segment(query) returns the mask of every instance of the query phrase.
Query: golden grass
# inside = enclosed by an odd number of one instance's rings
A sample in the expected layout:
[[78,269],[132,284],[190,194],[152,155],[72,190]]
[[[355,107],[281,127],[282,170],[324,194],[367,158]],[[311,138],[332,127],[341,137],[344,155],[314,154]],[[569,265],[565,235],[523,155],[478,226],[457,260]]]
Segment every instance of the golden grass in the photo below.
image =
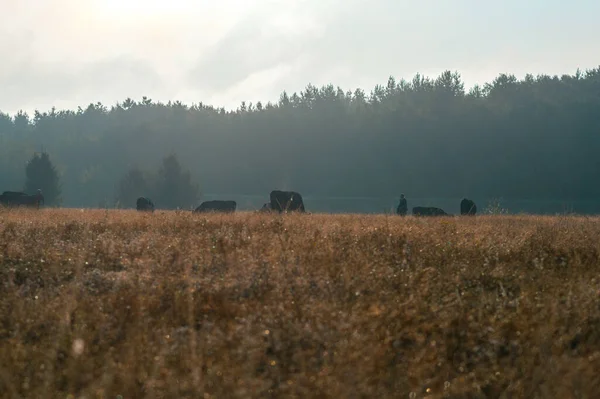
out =
[[471,218],[424,218],[357,215],[273,215],[238,213],[231,215],[197,215],[163,211],[150,215],[125,210],[45,210],[0,211],[0,396],[10,398],[85,398],[274,397],[382,398],[389,397],[515,397],[532,398],[595,397],[600,391],[600,294],[599,290],[600,218],[578,217],[486,216]]

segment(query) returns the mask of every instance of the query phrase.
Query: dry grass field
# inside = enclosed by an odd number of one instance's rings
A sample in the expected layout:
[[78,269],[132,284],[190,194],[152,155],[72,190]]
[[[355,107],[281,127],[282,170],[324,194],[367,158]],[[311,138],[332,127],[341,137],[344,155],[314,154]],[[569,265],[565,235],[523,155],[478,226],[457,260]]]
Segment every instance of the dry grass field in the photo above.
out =
[[152,215],[120,210],[43,210],[0,211],[0,398],[214,398],[285,397],[308,398],[593,398],[600,392],[600,218],[512,216],[426,218],[356,215],[271,215],[244,213],[211,216],[159,211]]

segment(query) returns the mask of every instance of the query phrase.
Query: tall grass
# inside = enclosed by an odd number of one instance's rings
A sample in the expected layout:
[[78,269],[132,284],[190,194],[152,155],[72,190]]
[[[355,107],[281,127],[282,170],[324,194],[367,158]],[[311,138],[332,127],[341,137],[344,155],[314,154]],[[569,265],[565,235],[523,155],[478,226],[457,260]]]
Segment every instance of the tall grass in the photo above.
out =
[[152,215],[120,210],[46,210],[0,211],[0,397],[64,398],[261,397],[323,397],[340,398],[377,397],[541,397],[595,397],[600,391],[600,219],[579,217],[485,216],[458,218],[427,218],[345,215],[270,215],[246,213],[223,215],[159,212]]

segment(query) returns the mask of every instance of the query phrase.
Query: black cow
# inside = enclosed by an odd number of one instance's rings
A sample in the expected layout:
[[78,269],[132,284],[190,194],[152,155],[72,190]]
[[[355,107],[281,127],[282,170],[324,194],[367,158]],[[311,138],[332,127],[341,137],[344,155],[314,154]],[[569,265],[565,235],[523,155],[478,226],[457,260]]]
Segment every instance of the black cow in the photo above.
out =
[[2,196],[14,197],[15,196],[26,196],[29,195],[23,192],[8,191],[4,191],[2,194]]
[[155,206],[151,199],[146,197],[139,197],[136,202],[136,208],[138,211],[149,212],[154,212],[155,208]]
[[203,202],[193,211],[194,213],[215,212],[219,212],[230,213],[235,212],[237,204],[236,201],[228,200],[214,200],[208,201]]
[[412,207],[412,212],[414,216],[450,216],[446,212],[439,208],[433,207]]
[[300,212],[305,212],[305,209],[302,197],[299,193],[292,191],[285,191],[275,190],[270,193],[270,203],[272,211],[285,212],[297,211]]
[[461,215],[476,215],[477,211],[477,207],[474,201],[464,198],[463,198],[460,204],[460,209]]
[[40,189],[36,191],[38,192],[34,195],[29,195],[23,192],[5,191],[0,196],[0,204],[8,207],[21,206],[30,207],[34,207],[39,209],[40,205],[44,205],[44,198]]

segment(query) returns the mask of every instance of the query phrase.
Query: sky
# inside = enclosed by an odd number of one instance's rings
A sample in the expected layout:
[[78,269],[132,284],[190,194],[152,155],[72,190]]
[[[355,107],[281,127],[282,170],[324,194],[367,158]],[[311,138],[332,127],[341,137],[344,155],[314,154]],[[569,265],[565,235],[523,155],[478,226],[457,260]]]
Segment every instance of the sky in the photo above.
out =
[[445,70],[459,71],[467,87],[492,81],[499,73],[511,73],[521,78],[526,74],[571,74],[600,66],[600,25],[595,20],[600,13],[600,2],[596,0],[501,0],[213,0],[0,0],[0,111],[13,114],[20,110],[74,109],[98,102],[110,106],[129,98],[138,100],[145,96],[157,101],[181,101],[188,104],[201,102],[228,109],[237,108],[241,102],[276,101],[282,92],[302,91],[309,83],[319,86],[331,83],[346,90],[360,87],[369,92],[377,84],[385,84],[389,76],[410,80],[417,72],[433,78]]

